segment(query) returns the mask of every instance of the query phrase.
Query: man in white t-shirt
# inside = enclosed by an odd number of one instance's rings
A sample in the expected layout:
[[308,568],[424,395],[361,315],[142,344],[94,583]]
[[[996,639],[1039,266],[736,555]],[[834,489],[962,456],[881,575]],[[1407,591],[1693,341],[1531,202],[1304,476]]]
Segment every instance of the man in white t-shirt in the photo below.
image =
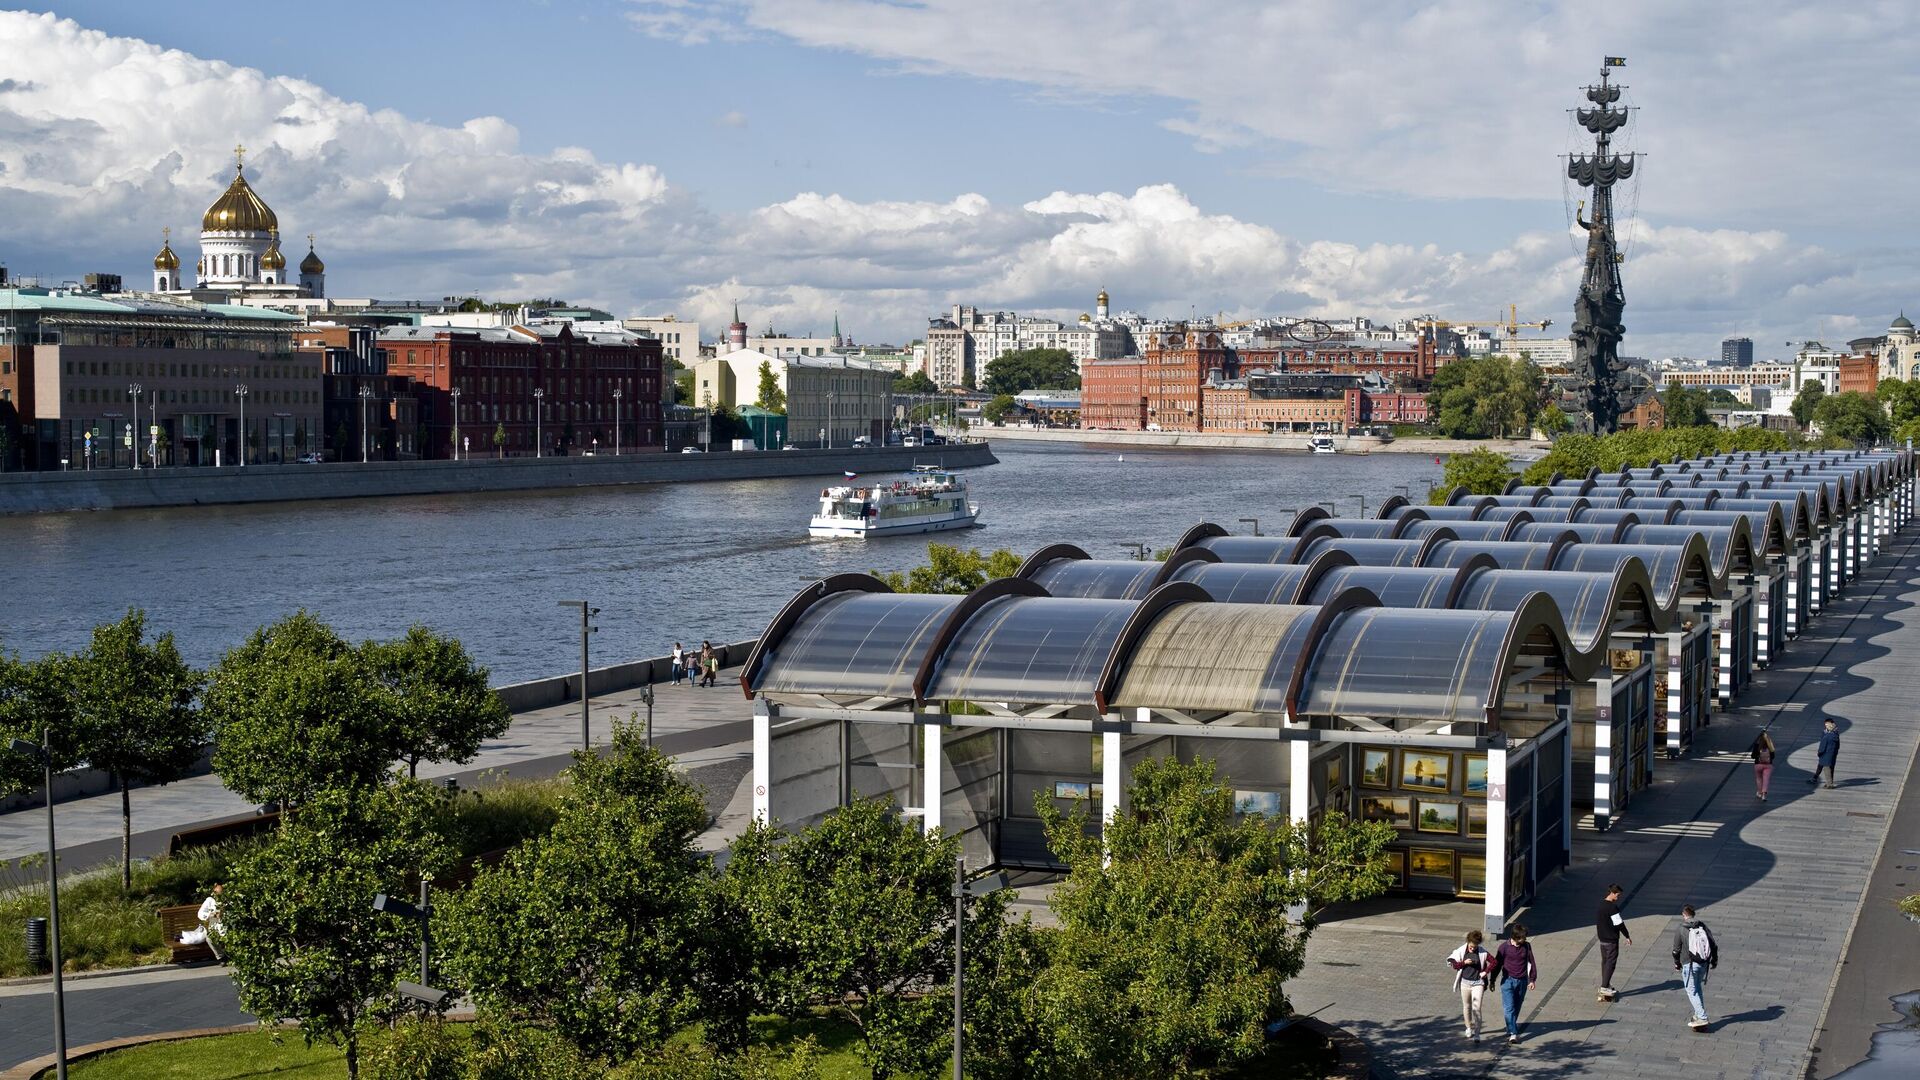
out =
[[206,942],[215,955],[216,959],[225,959],[220,949],[219,936],[224,932],[220,912],[220,898],[223,892],[223,885],[217,882],[198,909],[197,917]]

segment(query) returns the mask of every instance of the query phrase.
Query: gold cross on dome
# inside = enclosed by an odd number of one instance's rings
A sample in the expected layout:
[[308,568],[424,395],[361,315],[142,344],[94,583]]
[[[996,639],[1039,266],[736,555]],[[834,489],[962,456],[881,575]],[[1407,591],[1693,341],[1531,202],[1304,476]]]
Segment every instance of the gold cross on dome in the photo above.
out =
[[167,226],[163,228],[163,246],[170,244],[170,239],[171,227]]
[[236,144],[233,151],[236,158],[236,169],[243,168],[246,149],[243,144]]
[[306,238],[309,240],[310,250],[311,251],[314,245],[315,239],[315,234],[309,233]]

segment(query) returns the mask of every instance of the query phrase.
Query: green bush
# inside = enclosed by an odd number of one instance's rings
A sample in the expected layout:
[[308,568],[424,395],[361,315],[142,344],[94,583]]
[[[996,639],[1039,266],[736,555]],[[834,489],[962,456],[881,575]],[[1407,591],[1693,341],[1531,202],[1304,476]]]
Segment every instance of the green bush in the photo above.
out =
[[804,1038],[787,1050],[755,1045],[737,1054],[725,1055],[703,1045],[675,1044],[643,1059],[636,1059],[606,1073],[607,1080],[820,1080],[820,1049],[812,1039]]
[[464,858],[515,846],[524,840],[549,833],[558,819],[560,801],[570,785],[563,777],[541,780],[518,780],[487,787],[462,790],[455,798],[453,807],[454,835],[448,838],[456,851]]
[[585,1057],[566,1039],[549,1029],[487,1018],[478,1025],[468,1057],[467,1080],[595,1080],[606,1075],[605,1065],[596,1060]]
[[443,1019],[410,1017],[395,1024],[387,1038],[377,1041],[369,1041],[366,1061],[361,1067],[367,1080],[463,1080],[466,1076],[466,1040],[458,1037]]

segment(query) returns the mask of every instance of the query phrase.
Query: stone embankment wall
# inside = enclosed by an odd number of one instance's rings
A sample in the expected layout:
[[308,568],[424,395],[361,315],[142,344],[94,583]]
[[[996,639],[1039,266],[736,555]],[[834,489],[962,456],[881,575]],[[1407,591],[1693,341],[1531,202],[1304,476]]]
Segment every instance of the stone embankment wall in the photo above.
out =
[[[1198,448],[1308,452],[1309,435],[1257,435],[1032,428],[1007,426],[976,429],[988,440],[1045,442],[1103,446],[1132,446],[1162,448]],[[1375,437],[1335,435],[1335,445],[1345,454],[1398,453],[1442,456],[1484,449],[1521,457],[1543,455],[1551,444],[1524,440],[1459,440],[1428,438],[1403,438],[1385,442]]]
[[845,470],[868,472],[904,470],[917,463],[964,467],[992,464],[995,460],[986,442],[969,442],[929,448],[811,449],[798,450],[504,459],[481,458],[459,461],[341,463],[181,469],[0,473],[0,514],[227,504],[387,496],[434,495],[838,474]]

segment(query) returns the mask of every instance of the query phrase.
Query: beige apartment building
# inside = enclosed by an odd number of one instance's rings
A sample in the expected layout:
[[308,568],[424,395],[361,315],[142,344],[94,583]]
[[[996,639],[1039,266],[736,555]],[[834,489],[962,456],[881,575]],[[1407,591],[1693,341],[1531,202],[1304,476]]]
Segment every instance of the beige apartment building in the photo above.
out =
[[738,409],[758,403],[761,365],[766,363],[785,397],[789,443],[804,447],[828,445],[846,446],[862,435],[877,443],[884,441],[891,404],[891,389],[896,373],[886,367],[839,355],[816,356],[776,355],[745,348],[700,360],[694,367],[694,402],[696,406]]

